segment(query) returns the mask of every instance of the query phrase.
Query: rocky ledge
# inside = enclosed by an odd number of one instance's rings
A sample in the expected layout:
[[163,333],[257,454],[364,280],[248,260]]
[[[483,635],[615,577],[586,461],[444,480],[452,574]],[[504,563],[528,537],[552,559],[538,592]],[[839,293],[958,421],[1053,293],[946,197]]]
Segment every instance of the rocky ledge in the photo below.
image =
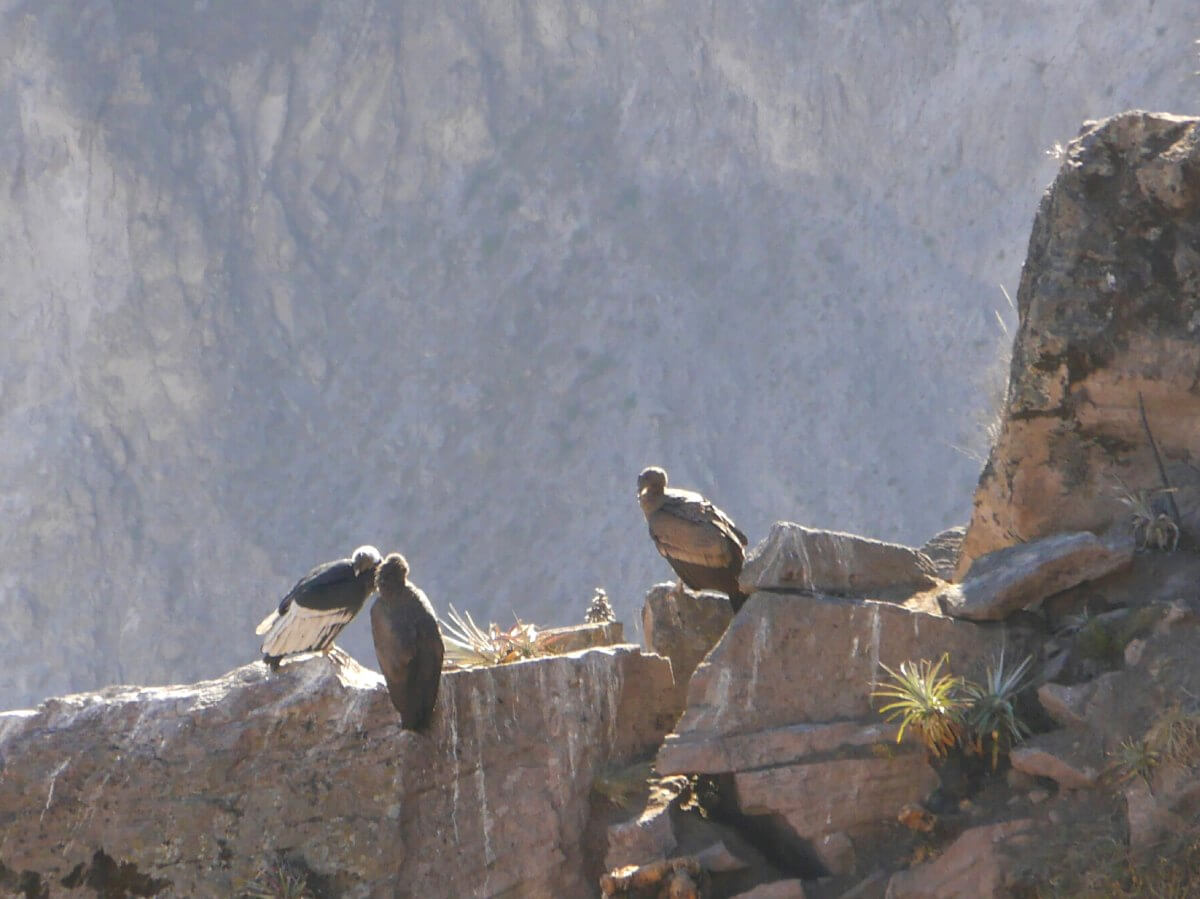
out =
[[489,668],[445,673],[434,723],[427,736],[401,730],[380,677],[355,663],[312,657],[287,665],[273,677],[261,662],[241,667],[216,680],[166,688],[115,688],[49,700],[37,709],[0,714],[0,887],[32,896],[57,895],[77,886],[108,895],[237,895],[264,888],[295,871],[322,894],[340,896],[469,895],[583,896],[595,890],[603,847],[588,846],[591,784],[605,770],[654,753],[674,719],[670,663],[630,646],[617,646]]

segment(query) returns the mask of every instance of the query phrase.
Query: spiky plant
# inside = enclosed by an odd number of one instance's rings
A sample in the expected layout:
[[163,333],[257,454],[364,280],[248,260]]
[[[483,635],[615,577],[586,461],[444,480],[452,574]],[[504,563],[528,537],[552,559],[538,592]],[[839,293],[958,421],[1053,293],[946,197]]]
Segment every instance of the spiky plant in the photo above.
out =
[[1154,770],[1160,765],[1161,754],[1144,739],[1138,740],[1128,738],[1120,744],[1117,750],[1113,753],[1115,778],[1117,783],[1123,783],[1139,777],[1150,787]]
[[901,662],[898,672],[881,663],[891,680],[881,684],[871,693],[872,697],[891,701],[878,710],[889,721],[900,721],[897,743],[902,740],[906,729],[911,728],[931,756],[942,759],[962,738],[966,705],[961,695],[962,679],[940,671],[949,658],[947,653],[935,664],[927,660]]
[[1017,713],[1015,703],[1017,696],[1031,685],[1033,657],[1027,656],[1015,666],[1007,667],[1003,650],[996,664],[988,667],[984,683],[964,682],[963,691],[969,703],[965,718],[967,727],[972,736],[972,749],[982,755],[985,751],[985,742],[990,745],[990,758],[992,769],[996,769],[1001,753],[1005,753],[1031,733],[1029,726]]
[[513,625],[505,631],[493,622],[486,631],[475,623],[469,612],[461,615],[450,605],[447,619],[440,620],[446,660],[464,667],[501,664],[522,659],[551,654],[549,635],[542,634],[535,625],[517,619]]
[[1113,476],[1118,485],[1114,490],[1117,500],[1128,508],[1136,544],[1139,550],[1154,548],[1167,552],[1173,552],[1177,547],[1179,539],[1179,529],[1171,517],[1159,511],[1154,505],[1157,496],[1176,492],[1176,488],[1165,487],[1129,489],[1119,477]]

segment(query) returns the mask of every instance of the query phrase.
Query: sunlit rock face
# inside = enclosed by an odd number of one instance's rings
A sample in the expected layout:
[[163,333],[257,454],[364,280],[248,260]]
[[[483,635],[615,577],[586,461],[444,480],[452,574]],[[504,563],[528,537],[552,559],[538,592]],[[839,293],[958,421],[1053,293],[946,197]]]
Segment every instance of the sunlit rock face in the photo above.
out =
[[1101,122],[1089,122],[1068,146],[1062,169],[1038,210],[1017,301],[1021,315],[1002,427],[978,487],[958,569],[963,576],[978,557],[1001,548],[1066,531],[1134,530],[1139,545],[1168,549],[1182,537],[1186,544],[1200,538],[1200,476],[1196,470],[1197,373],[1200,363],[1200,119],[1132,111]]
[[[632,493],[635,472],[654,462],[713,498],[756,540],[780,517],[914,543],[964,517],[986,440],[982,360],[1004,350],[1002,284],[1015,284],[1037,196],[1057,165],[1043,151],[1076,132],[1080,120],[1132,106],[1176,109],[1194,102],[1193,5],[1177,0],[1096,12],[1091,3],[1046,4],[1044,9],[961,1],[882,10],[833,2],[715,7],[701,16],[683,0],[618,9],[602,3],[311,2],[132,4],[20,3],[0,13],[0,323],[0,483],[0,706],[120,681],[168,683],[211,676],[254,657],[253,626],[301,574],[366,542],[405,553],[430,599],[507,622],[512,612],[553,625],[576,619],[599,583],[628,622],[645,588],[668,573],[648,543]],[[368,659],[368,628],[355,622],[345,645]]]
[[401,730],[380,676],[351,661],[343,666],[320,656],[303,657],[271,676],[263,663],[244,666],[217,680],[165,688],[118,688],[50,700],[34,711],[0,714],[0,833],[0,874],[24,877],[53,894],[101,869],[101,852],[145,889],[167,890],[171,895],[236,895],[269,882],[282,865],[337,896],[452,895],[584,896],[593,891],[602,853],[585,846],[593,778],[654,751],[675,716],[668,661],[622,646],[445,675],[429,734]]

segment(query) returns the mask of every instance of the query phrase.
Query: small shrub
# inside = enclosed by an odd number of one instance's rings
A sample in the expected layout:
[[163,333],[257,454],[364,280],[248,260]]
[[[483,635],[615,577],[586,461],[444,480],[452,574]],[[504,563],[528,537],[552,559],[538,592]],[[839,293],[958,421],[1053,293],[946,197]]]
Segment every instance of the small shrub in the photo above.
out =
[[966,716],[967,727],[973,739],[973,750],[981,755],[989,754],[992,769],[996,770],[1001,752],[1007,754],[1015,744],[1021,741],[1031,733],[1029,726],[1016,714],[1015,703],[1017,696],[1031,685],[1033,657],[1028,655],[1016,666],[1006,668],[1004,655],[1002,651],[996,666],[989,666],[984,684],[964,681],[964,692],[970,703]]
[[901,721],[897,742],[901,742],[906,729],[911,728],[921,743],[933,757],[942,758],[959,743],[963,733],[965,704],[961,696],[962,678],[941,673],[942,665],[949,659],[947,654],[935,664],[923,659],[916,663],[902,662],[898,673],[881,664],[892,680],[881,685],[870,694],[876,698],[893,700],[879,709],[887,721]]
[[1124,783],[1138,776],[1149,786],[1155,769],[1161,762],[1161,754],[1144,739],[1136,740],[1130,738],[1122,742],[1114,754],[1114,770],[1117,783]]
[[1191,768],[1200,763],[1200,714],[1185,710],[1177,704],[1163,712],[1150,727],[1145,736],[1146,744],[1157,752],[1162,763]]

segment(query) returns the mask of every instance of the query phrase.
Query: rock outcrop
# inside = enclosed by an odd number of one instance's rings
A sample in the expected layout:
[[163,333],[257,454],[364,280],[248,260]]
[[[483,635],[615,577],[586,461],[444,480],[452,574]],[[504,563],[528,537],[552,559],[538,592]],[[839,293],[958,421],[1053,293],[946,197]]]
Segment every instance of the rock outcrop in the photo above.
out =
[[626,646],[445,674],[433,725],[427,737],[400,730],[380,677],[350,661],[344,667],[323,657],[301,658],[271,677],[261,662],[240,668],[215,681],[165,688],[116,688],[50,700],[35,710],[0,714],[0,869],[56,895],[71,883],[118,889],[116,877],[135,878],[150,895],[233,895],[289,871],[330,896],[589,895],[601,870],[603,845],[588,838],[592,780],[605,770],[653,752],[673,717],[668,662]]
[[992,552],[980,557],[971,565],[961,583],[952,585],[937,596],[946,614],[966,619],[1000,621],[1021,610],[1037,608],[1047,598],[1084,582],[1099,579],[1132,565],[1135,548],[1134,539],[1128,528],[1115,528],[1103,538],[1087,532],[1060,534]]
[[694,593],[685,589],[682,593],[676,592],[674,584],[659,584],[648,591],[642,611],[643,638],[646,648],[671,660],[679,711],[684,705],[691,676],[697,666],[723,635],[733,617],[732,607],[727,596],[709,592]]
[[919,551],[906,546],[844,533],[812,528],[785,521],[774,523],[767,537],[748,554],[739,581],[743,591],[749,593],[759,590],[794,592],[805,591],[847,596],[869,596],[888,591],[905,590],[909,593],[935,585],[935,568],[931,560]]
[[1007,888],[1012,885],[1010,874],[1013,865],[1002,854],[1006,844],[1020,843],[1025,832],[1030,829],[1032,822],[1025,818],[970,829],[953,842],[936,860],[914,866],[891,877],[886,890],[886,899],[953,899],[957,897],[976,899],[999,899],[1011,895]]
[[902,806],[925,798],[939,783],[921,750],[910,742],[895,744],[896,727],[882,722],[872,707],[871,690],[882,674],[881,663],[895,668],[903,661],[940,657],[945,651],[965,670],[997,657],[1003,645],[1015,652],[1014,639],[999,626],[987,626],[912,610],[893,603],[815,595],[759,592],[754,594],[692,676],[685,713],[660,749],[656,767],[661,774],[721,774],[731,785],[731,803],[782,842],[807,847],[807,877],[823,871],[846,875],[855,869],[854,840],[894,818]]
[[[1196,449],[1194,422],[1200,415],[1200,396],[1195,389],[1200,348],[1200,120],[1131,111],[1103,122],[1088,123],[1066,150],[1065,164],[1039,207],[1017,298],[1020,325],[1015,339],[1010,380],[1000,433],[980,480],[958,570],[963,575],[978,557],[1006,546],[1064,531],[1102,531],[1131,517],[1131,505],[1144,501],[1146,518],[1171,513],[1172,498],[1180,512],[1184,539],[1200,539],[1200,493],[1193,468]],[[1164,485],[1150,434],[1177,494],[1153,495]]]

